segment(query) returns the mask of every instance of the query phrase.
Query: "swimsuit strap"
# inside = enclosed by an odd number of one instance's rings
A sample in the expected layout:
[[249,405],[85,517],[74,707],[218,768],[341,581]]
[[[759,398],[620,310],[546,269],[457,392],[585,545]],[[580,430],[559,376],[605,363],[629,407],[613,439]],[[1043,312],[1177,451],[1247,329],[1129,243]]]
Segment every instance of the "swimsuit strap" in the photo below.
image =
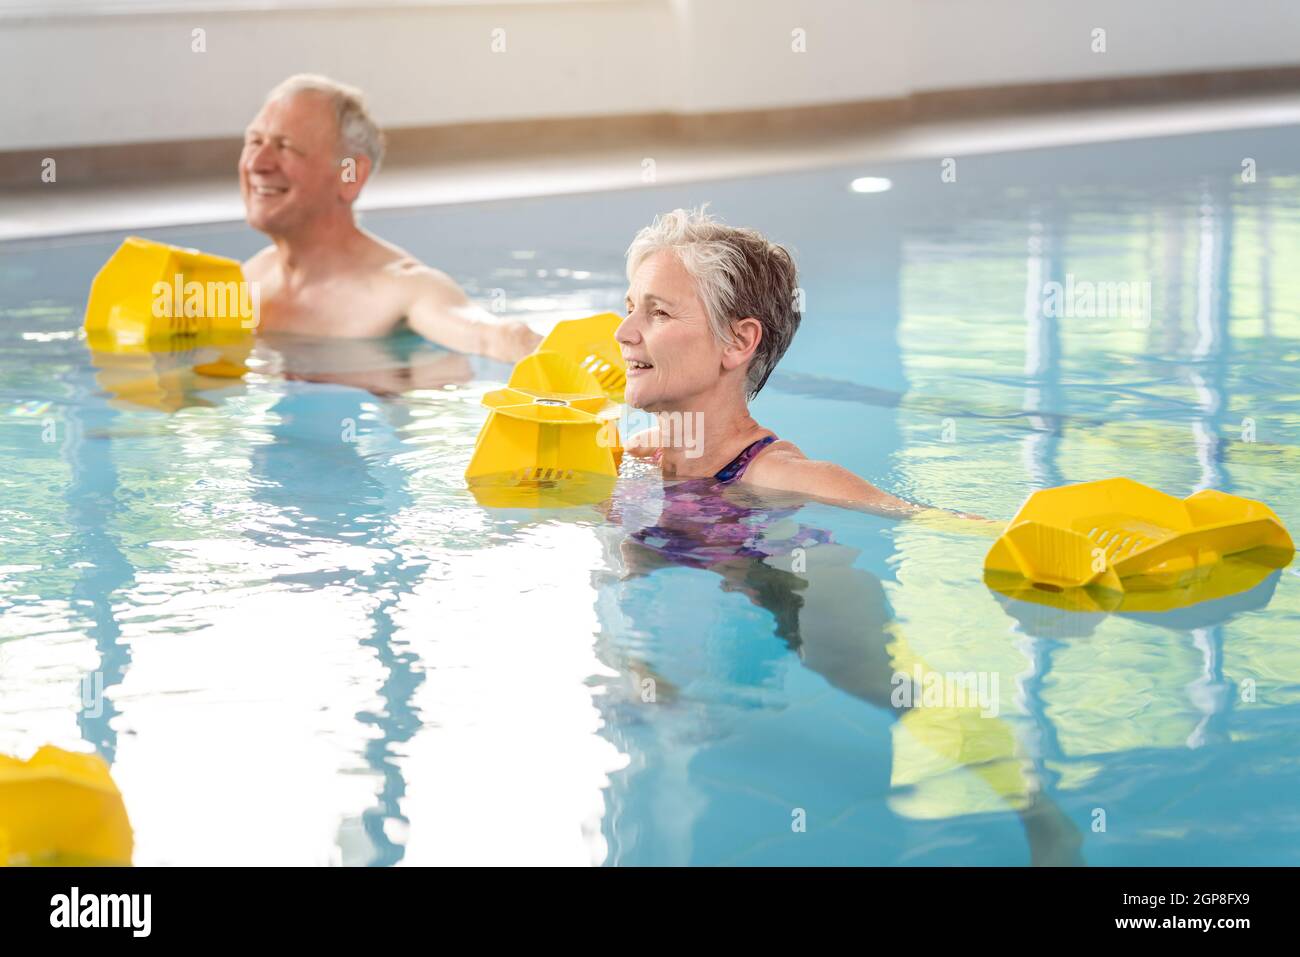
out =
[[742,451],[727,465],[715,474],[715,479],[722,482],[730,482],[739,479],[759,452],[778,439],[773,435],[769,435],[753,442]]

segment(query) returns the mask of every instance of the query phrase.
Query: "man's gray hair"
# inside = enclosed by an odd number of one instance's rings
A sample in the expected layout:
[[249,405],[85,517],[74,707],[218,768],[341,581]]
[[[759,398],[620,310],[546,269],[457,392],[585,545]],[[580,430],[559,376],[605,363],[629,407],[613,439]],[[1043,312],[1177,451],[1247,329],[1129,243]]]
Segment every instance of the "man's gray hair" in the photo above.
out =
[[657,217],[652,225],[640,230],[627,251],[627,273],[629,282],[645,259],[664,249],[672,251],[695,281],[713,333],[722,343],[733,341],[733,322],[751,316],[761,322],[762,334],[747,371],[747,391],[750,398],[758,394],[795,335],[801,319],[795,263],[789,252],[753,229],[730,227],[709,216],[704,208],[688,210],[680,208]]
[[385,152],[385,138],[379,127],[369,113],[361,89],[315,74],[296,74],[283,81],[268,94],[267,101],[304,92],[313,92],[325,95],[334,111],[339,132],[341,157],[364,155],[371,160],[372,173],[379,168]]

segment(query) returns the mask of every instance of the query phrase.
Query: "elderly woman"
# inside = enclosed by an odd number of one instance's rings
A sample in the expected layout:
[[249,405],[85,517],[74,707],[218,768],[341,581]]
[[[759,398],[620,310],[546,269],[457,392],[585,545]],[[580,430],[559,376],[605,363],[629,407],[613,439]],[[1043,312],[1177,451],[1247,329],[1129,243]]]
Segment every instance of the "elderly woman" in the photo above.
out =
[[[681,479],[665,489],[661,502],[639,502],[633,482],[609,514],[632,532],[618,541],[624,580],[634,579],[666,566],[701,568],[721,575],[727,592],[739,592],[771,614],[775,632],[806,666],[840,689],[896,716],[916,739],[990,785],[1021,818],[1034,864],[1080,864],[1081,834],[1027,767],[1017,739],[1003,722],[956,708],[916,709],[897,693],[916,668],[931,669],[910,651],[880,580],[858,565],[858,550],[833,542],[828,531],[791,520],[798,507],[775,506],[768,497],[741,494],[735,485],[778,490],[878,512],[911,515],[939,513],[887,494],[835,464],[810,460],[791,442],[781,440],[749,415],[747,400],[759,392],[790,343],[800,320],[796,302],[796,268],[788,253],[753,230],[727,227],[698,212],[675,210],[639,233],[628,251],[627,316],[615,333],[628,364],[627,403],[659,415],[660,428],[629,439],[629,452],[658,461],[666,477]],[[778,674],[779,651],[769,642],[742,642],[724,647],[726,658],[712,664],[731,681]],[[655,605],[653,621],[636,622],[637,601],[620,612],[662,646],[676,639]],[[623,666],[639,679],[672,692],[674,676],[657,674],[654,662],[628,657]],[[913,779],[909,753],[895,754],[892,772]],[[691,442],[676,441],[672,426],[690,420]],[[969,749],[973,728],[980,734],[981,748]]]
[[666,478],[712,478],[723,484],[738,482],[892,514],[913,514],[922,507],[888,494],[836,464],[808,459],[794,444],[760,425],[749,413],[747,401],[757,395],[793,339],[801,318],[796,305],[796,267],[789,253],[754,230],[725,226],[700,211],[677,210],[661,216],[636,236],[627,253],[627,316],[615,334],[627,363],[626,400],[631,406],[657,414],[661,423],[691,420],[703,441],[684,446],[663,427],[630,439],[629,452],[658,461]]

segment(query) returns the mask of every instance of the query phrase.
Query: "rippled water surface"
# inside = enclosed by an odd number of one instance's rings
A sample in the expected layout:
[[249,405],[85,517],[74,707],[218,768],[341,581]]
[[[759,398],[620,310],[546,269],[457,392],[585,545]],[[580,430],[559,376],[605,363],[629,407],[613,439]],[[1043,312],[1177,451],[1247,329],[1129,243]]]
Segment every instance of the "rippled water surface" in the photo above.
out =
[[[509,370],[404,339],[365,343],[261,342],[243,381],[195,377],[193,356],[93,357],[79,331],[88,284],[120,235],[0,248],[0,752],[26,755],[45,742],[104,755],[127,801],[140,864],[531,862],[637,864],[776,863],[1005,864],[1082,859],[1091,864],[1300,863],[1296,729],[1300,711],[1300,580],[1286,567],[1246,594],[1158,615],[1084,614],[1002,600],[980,580],[987,534],[811,506],[769,518],[776,536],[799,524],[829,533],[833,545],[710,569],[652,559],[631,535],[656,519],[662,491],[652,474],[628,467],[613,504],[548,510],[482,508],[460,480],[485,412],[478,402]],[[901,495],[1006,520],[1033,489],[1124,474],[1180,496],[1208,486],[1263,500],[1300,528],[1300,135],[1288,128],[958,160],[958,182],[942,183],[937,163],[843,168],[614,194],[374,214],[365,223],[511,311],[548,315],[619,308],[623,248],[656,211],[701,202],[790,246],[801,266],[806,323],[754,412],[779,433]],[[976,672],[988,682],[986,708],[891,708],[892,675]],[[1149,309],[1054,308],[1050,284],[1135,283]],[[261,246],[242,226],[152,232],[153,237],[238,257]],[[889,193],[854,195],[847,184],[865,174],[893,179]]]

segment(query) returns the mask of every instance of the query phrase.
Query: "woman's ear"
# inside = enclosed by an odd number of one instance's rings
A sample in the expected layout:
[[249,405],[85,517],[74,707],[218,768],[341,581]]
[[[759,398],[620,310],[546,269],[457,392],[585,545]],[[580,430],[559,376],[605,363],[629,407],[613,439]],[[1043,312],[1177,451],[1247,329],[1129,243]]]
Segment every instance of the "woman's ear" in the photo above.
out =
[[763,332],[761,322],[751,316],[733,321],[731,328],[732,341],[725,346],[723,353],[723,367],[728,370],[743,367],[748,364],[761,340]]

